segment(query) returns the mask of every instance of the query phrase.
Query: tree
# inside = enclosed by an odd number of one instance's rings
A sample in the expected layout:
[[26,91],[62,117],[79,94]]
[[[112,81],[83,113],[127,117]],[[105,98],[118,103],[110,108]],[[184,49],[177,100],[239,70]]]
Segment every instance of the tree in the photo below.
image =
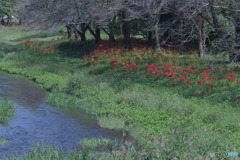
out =
[[14,12],[13,11],[14,1],[12,0],[0,0],[0,17],[2,25],[6,25],[5,24],[7,25],[11,19]]

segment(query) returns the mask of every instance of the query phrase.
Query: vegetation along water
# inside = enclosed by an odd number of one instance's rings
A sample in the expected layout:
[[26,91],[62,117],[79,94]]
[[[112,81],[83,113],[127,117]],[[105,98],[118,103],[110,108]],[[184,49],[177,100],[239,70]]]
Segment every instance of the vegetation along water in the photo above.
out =
[[[81,139],[78,144],[70,150],[66,151],[63,146],[52,143],[44,142],[37,143],[21,155],[8,155],[5,159],[87,159],[210,159],[237,158],[240,146],[240,56],[239,52],[240,44],[239,0],[147,0],[135,1],[131,0],[93,1],[41,0],[37,2],[33,0],[11,1],[0,1],[0,59],[0,70],[12,74],[17,74],[27,78],[46,91],[46,106],[52,105],[63,114],[80,111],[88,116],[92,114],[97,120],[98,125],[115,133],[121,133],[121,142],[106,137],[102,138],[96,136],[92,139]],[[0,120],[1,126],[17,118],[12,116],[15,114],[12,99],[0,100],[1,111]],[[0,135],[0,147],[9,144],[10,140]]]

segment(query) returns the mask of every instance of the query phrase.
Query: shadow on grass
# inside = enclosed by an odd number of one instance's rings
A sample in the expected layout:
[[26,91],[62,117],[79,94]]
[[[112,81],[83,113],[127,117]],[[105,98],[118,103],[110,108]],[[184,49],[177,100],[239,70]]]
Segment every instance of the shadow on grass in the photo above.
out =
[[58,32],[49,34],[50,33],[42,32],[41,33],[37,33],[33,35],[25,36],[21,38],[19,38],[13,41],[21,43],[22,42],[23,42],[32,38],[48,38],[50,35],[50,37],[57,36],[63,36],[63,34]]
[[6,55],[10,53],[14,53],[14,52],[18,53],[20,49],[21,51],[22,49],[20,45],[11,45],[4,43],[0,43],[0,58],[2,58]]
[[69,41],[61,43],[57,46],[57,47],[62,54],[66,56],[75,57],[81,58],[82,57],[85,55],[89,55],[92,51],[93,52],[96,46],[95,42],[93,41],[95,40],[87,40],[86,42],[71,40],[73,41]]

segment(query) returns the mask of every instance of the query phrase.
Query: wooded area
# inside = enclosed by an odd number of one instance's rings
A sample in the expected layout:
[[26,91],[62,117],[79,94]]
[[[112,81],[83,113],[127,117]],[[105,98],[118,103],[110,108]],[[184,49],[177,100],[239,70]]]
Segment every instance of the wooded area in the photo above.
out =
[[[115,41],[115,35],[123,34],[124,47],[131,50],[131,39],[137,35],[140,35],[157,49],[161,47],[182,47],[187,43],[198,45],[201,59],[203,58],[206,51],[211,52],[216,54],[220,52],[226,52],[231,55],[231,60],[239,60],[240,36],[240,0],[184,0],[180,1],[176,0],[74,0],[70,1],[66,0],[22,0],[17,3],[13,0],[9,1],[5,0],[1,0],[1,4],[0,9],[2,24],[6,23],[3,18],[5,16],[10,17],[13,13],[26,23],[36,23],[41,24],[46,27],[60,25],[66,25],[69,39],[80,39],[86,41],[85,32],[89,30],[97,42],[101,41],[101,32],[105,32],[109,37],[109,41]],[[9,18],[6,19],[8,24]]]

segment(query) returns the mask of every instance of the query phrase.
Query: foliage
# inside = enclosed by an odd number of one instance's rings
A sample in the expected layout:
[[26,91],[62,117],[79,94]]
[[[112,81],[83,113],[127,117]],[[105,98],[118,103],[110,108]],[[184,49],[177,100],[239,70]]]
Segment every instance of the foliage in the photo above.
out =
[[3,100],[1,97],[0,102],[0,123],[4,123],[7,122],[8,119],[14,117],[15,113],[15,109],[12,101],[7,100]]
[[8,143],[8,140],[7,139],[1,138],[0,141],[0,145],[4,145]]
[[8,16],[12,15],[13,11],[12,10],[13,6],[12,8],[13,4],[13,1],[12,0],[8,1],[10,0],[1,0],[0,3],[0,12],[1,16],[5,15],[3,16],[8,15]]

